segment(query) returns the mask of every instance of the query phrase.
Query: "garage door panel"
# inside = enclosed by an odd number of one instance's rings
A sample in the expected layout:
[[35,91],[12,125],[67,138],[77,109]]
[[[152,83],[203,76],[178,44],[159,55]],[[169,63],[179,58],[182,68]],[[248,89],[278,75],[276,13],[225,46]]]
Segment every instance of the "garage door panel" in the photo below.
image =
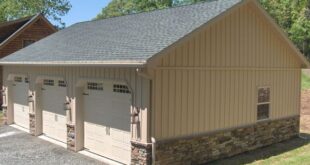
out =
[[110,139],[108,137],[107,139],[106,131],[106,127],[97,125],[90,123],[85,123],[84,126],[86,131],[85,132],[85,139],[88,139],[86,140],[85,141],[85,148],[91,149],[91,151],[96,153],[101,154],[108,153],[109,149],[108,147],[103,147],[106,146],[110,143]]
[[57,118],[56,125],[59,125],[58,129],[56,129],[56,134],[59,138],[60,136],[61,141],[66,142],[67,138],[67,132],[66,128],[67,129],[66,125],[67,121],[66,122],[66,117],[62,115],[57,115]]
[[84,139],[84,143],[85,147],[91,151],[103,156],[113,159],[120,162],[128,164],[130,161],[131,144],[130,143],[131,136],[130,129],[130,113],[131,99],[130,94],[121,94],[113,92],[113,83],[103,83],[103,88],[96,90],[87,90],[83,91],[89,95],[84,96],[84,132],[85,134]]
[[[16,77],[14,78],[14,86],[12,87],[13,99],[14,120],[14,123],[18,125],[27,129],[29,129],[29,116],[28,97],[28,93],[29,87],[28,83],[25,82],[25,77]],[[18,79],[15,80],[15,79],[16,78]]]
[[14,120],[16,124],[25,128],[29,129],[29,108],[24,106],[25,105],[15,104],[14,105]]
[[86,130],[89,130],[85,133],[85,137],[89,138],[91,140],[95,140],[99,142],[105,142],[106,140],[105,141],[106,133],[106,127],[104,126],[97,125],[90,123],[85,123],[84,126]]
[[[130,115],[122,116],[118,114],[122,112],[118,112],[114,109],[116,108],[105,107],[105,102],[102,102],[102,108],[99,108],[101,109],[97,111],[95,110],[90,113],[85,113],[85,121],[91,123],[93,123],[99,125],[109,126],[113,125],[115,128],[126,131],[130,131],[130,125],[127,124],[130,122]],[[92,103],[91,101],[84,104],[93,105],[98,105],[98,103]]]
[[66,88],[57,86],[57,84],[50,83],[52,84],[50,85],[43,85],[42,97],[43,117],[43,133],[47,136],[59,141],[66,143],[67,139],[67,125],[66,127],[67,122],[66,113],[64,109],[64,104],[66,97]]
[[[130,131],[130,125],[127,123],[130,123],[130,108],[127,106],[130,104],[123,104],[121,105],[114,102],[113,104],[111,101],[97,101],[93,100],[91,97],[86,99],[88,100],[83,103],[86,105],[102,105],[98,107],[98,110],[94,109],[95,110],[88,110],[92,112],[90,113],[85,113],[85,121],[99,125],[111,126],[112,124],[114,128],[115,128],[126,131]],[[124,107],[127,107],[125,111]]]
[[131,144],[127,140],[131,138],[131,134],[128,132],[116,129],[111,129],[110,132],[111,132],[110,134],[112,139],[117,142],[123,142],[121,143]]
[[[111,153],[111,157],[117,160],[118,158],[120,162],[129,162],[127,161],[131,159],[131,158],[130,154],[127,153],[131,151],[129,150],[124,150],[123,147],[113,146],[112,149]],[[118,157],[115,155],[122,155],[122,157]]]

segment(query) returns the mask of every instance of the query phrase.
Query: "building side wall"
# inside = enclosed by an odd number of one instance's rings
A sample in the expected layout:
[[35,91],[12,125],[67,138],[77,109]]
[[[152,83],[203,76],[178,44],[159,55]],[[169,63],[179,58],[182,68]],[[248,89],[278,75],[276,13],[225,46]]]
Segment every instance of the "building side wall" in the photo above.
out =
[[155,68],[153,78],[154,87],[153,92],[152,135],[159,140],[186,136],[194,134],[201,134],[212,131],[252,124],[257,122],[257,88],[267,86],[271,88],[271,102],[270,119],[276,119],[299,114],[300,84],[300,69],[301,63],[289,46],[280,36],[278,32],[272,27],[254,5],[250,3],[240,8],[236,9],[228,15],[213,23],[174,47],[163,56],[158,62]]

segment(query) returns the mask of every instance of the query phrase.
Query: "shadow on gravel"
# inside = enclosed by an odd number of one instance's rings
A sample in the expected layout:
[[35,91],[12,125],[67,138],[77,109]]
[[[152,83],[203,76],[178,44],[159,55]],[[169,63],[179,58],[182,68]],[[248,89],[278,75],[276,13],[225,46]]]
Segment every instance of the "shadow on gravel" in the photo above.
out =
[[301,134],[301,136],[306,138],[307,139],[300,138],[296,138],[283,142],[275,144],[265,147],[252,151],[246,152],[242,154],[234,156],[229,158],[223,159],[208,163],[208,165],[239,165],[251,163],[257,160],[267,159],[273,156],[276,156],[289,151],[296,149],[305,145],[306,145],[310,144],[310,134],[303,133],[305,134]]

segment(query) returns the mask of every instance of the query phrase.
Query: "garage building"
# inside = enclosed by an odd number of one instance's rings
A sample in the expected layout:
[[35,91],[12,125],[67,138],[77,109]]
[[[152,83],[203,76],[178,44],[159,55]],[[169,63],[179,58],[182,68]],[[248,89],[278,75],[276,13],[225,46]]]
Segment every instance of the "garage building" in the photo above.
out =
[[[11,124],[22,119],[25,125],[29,125],[30,133],[36,136],[43,134],[48,137],[67,144],[68,149],[75,151],[85,150],[125,164],[201,164],[217,159],[237,154],[292,138],[298,135],[299,131],[301,68],[309,68],[309,63],[275,23],[255,0],[220,0],[198,4],[75,24],[7,57],[0,60],[4,70],[4,80],[3,95],[7,112],[7,123]],[[29,120],[24,120],[28,114],[14,113],[18,101],[23,103],[20,108],[25,109],[29,108]]]

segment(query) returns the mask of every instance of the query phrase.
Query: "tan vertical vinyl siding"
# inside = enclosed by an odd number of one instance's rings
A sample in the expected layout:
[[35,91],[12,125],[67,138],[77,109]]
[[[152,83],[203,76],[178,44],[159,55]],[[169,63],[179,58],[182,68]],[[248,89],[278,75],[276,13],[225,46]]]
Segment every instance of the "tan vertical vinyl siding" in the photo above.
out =
[[299,114],[300,74],[300,67],[301,63],[285,41],[280,36],[276,30],[270,25],[256,7],[250,4],[238,9],[215,23],[208,26],[198,34],[197,33],[181,44],[175,47],[162,58],[155,69],[154,80],[154,107],[152,117],[154,121],[154,129],[153,135],[158,139],[169,138],[207,132],[227,128],[251,124],[256,122],[257,88],[261,86],[267,86],[271,87],[271,105],[270,118],[275,119]]

